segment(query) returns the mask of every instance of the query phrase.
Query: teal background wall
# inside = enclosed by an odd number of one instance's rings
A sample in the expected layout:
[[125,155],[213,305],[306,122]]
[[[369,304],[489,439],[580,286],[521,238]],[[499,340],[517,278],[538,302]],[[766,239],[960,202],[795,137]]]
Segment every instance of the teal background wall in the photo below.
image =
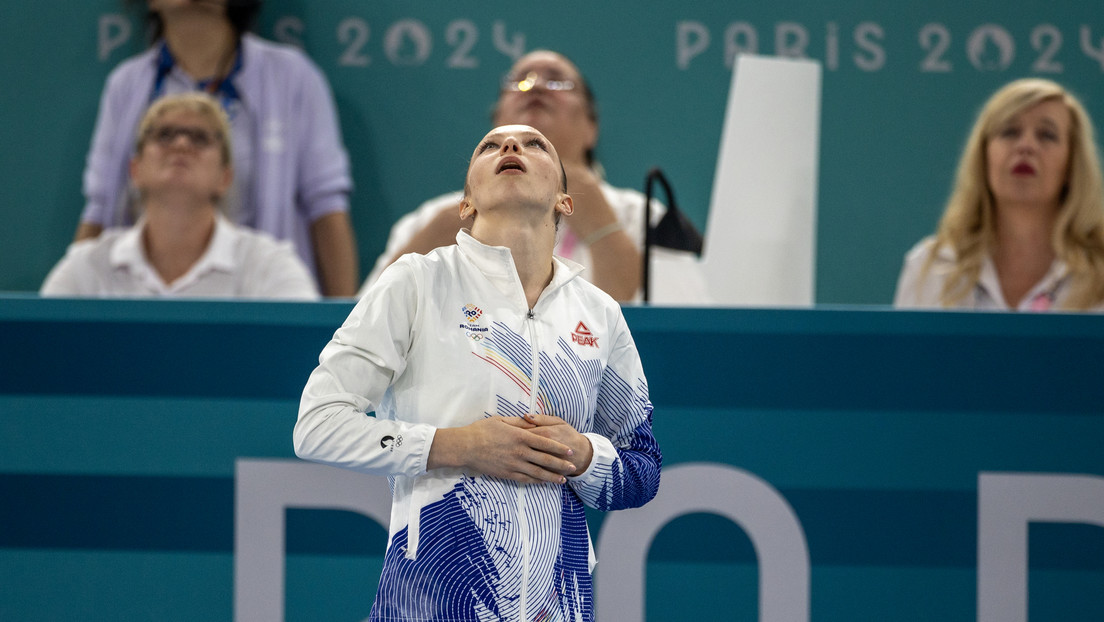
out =
[[[987,471],[1104,475],[1104,382],[1104,318],[1096,316],[892,312],[876,309],[762,310],[696,310],[628,308],[625,314],[641,353],[655,408],[655,432],[664,452],[665,469],[692,462],[718,462],[749,471],[768,482],[790,503],[805,532],[811,564],[811,619],[820,622],[975,620],[978,473]],[[56,300],[0,296],[0,620],[228,620],[233,608],[234,464],[238,458],[289,458],[299,393],[323,346],[352,304]],[[694,514],[673,520],[660,533],[647,555],[647,620],[756,619],[757,560],[749,540],[736,525],[711,514]],[[338,511],[290,510],[287,514],[287,620],[358,620],[366,618],[378,579],[386,532],[367,517]],[[1029,529],[1029,611],[1032,622],[1104,619],[1104,529],[1089,524],[1034,524]],[[592,514],[592,534],[599,539],[604,516]]]
[[[824,64],[816,296],[819,303],[889,303],[904,252],[935,227],[966,132],[983,100],[1004,82],[1027,75],[1055,77],[1081,96],[1098,125],[1104,121],[1104,20],[1097,4],[1080,0],[880,3],[867,1],[750,3],[709,0],[643,5],[630,1],[535,3],[409,1],[397,2],[267,0],[257,29],[261,36],[300,43],[327,75],[333,87],[354,172],[353,218],[365,273],[381,250],[391,223],[423,200],[460,186],[471,149],[487,128],[498,79],[517,53],[541,47],[559,49],[575,59],[598,94],[602,115],[601,159],[613,184],[638,188],[652,165],[664,168],[683,207],[700,227],[705,227],[729,78],[726,41],[762,54],[799,53]],[[80,176],[102,85],[110,69],[145,45],[140,23],[118,0],[2,4],[0,15],[0,146],[0,290],[34,290],[65,250],[81,211]]]

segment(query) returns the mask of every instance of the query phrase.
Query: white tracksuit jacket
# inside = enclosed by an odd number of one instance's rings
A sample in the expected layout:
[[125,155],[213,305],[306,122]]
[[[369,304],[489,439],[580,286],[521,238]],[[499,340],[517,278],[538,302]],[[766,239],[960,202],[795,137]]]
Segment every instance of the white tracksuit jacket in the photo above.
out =
[[[580,277],[579,265],[556,258],[554,277],[530,311],[508,248],[486,246],[460,231],[456,246],[444,247],[424,256],[406,255],[389,268],[359,302],[325,349],[304,390],[294,436],[296,452],[301,458],[390,477],[393,499],[388,548],[370,620],[501,621],[593,621],[592,552],[582,504],[604,511],[641,506],[657,494],[662,456],[651,430],[651,403],[637,350],[616,301]],[[527,412],[560,416],[590,439],[595,453],[587,471],[564,484],[527,485],[451,469],[425,470],[436,428],[461,426],[487,416],[520,416]]]

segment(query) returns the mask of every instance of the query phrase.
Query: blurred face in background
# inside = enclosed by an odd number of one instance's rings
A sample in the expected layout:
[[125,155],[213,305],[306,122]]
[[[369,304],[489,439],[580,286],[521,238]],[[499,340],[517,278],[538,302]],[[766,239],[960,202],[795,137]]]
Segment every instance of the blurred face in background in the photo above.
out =
[[986,142],[987,173],[988,183],[998,208],[1016,205],[1039,206],[1057,211],[1069,176],[1071,116],[1065,104],[1061,100],[1053,99],[1044,101],[1024,110],[996,129]]
[[131,179],[142,197],[175,196],[216,203],[228,189],[233,176],[229,163],[225,161],[223,149],[224,139],[215,123],[200,113],[185,109],[167,110],[150,123],[131,162]]
[[517,61],[504,79],[494,117],[495,125],[521,124],[536,128],[554,144],[564,161],[577,162],[584,160],[586,152],[596,144],[598,128],[585,92],[581,75],[575,66],[563,56],[549,51],[536,51],[524,56]]

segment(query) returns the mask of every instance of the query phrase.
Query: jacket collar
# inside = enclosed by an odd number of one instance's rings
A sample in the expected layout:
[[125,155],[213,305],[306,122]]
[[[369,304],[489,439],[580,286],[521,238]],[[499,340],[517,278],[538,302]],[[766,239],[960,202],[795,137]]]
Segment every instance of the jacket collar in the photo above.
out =
[[[523,306],[527,306],[522,285],[513,260],[511,251],[508,247],[486,245],[472,237],[468,229],[463,229],[457,233],[456,239],[460,253],[491,281],[500,292],[509,298],[517,298]],[[558,257],[553,257],[553,278],[541,294],[538,304],[566,284],[581,274],[584,269],[583,266],[573,261]]]

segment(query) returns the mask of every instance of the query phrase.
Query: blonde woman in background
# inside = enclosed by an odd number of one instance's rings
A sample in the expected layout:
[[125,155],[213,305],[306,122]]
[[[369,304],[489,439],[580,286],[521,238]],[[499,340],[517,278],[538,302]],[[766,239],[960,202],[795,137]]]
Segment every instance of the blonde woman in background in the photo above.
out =
[[957,172],[956,183],[935,235],[924,239],[908,253],[897,285],[894,306],[906,308],[941,308],[1036,311],[1055,310],[1104,310],[1104,188],[1091,120],[1079,101],[1060,85],[1045,79],[1020,79],[1001,88],[986,103],[969,136]]

